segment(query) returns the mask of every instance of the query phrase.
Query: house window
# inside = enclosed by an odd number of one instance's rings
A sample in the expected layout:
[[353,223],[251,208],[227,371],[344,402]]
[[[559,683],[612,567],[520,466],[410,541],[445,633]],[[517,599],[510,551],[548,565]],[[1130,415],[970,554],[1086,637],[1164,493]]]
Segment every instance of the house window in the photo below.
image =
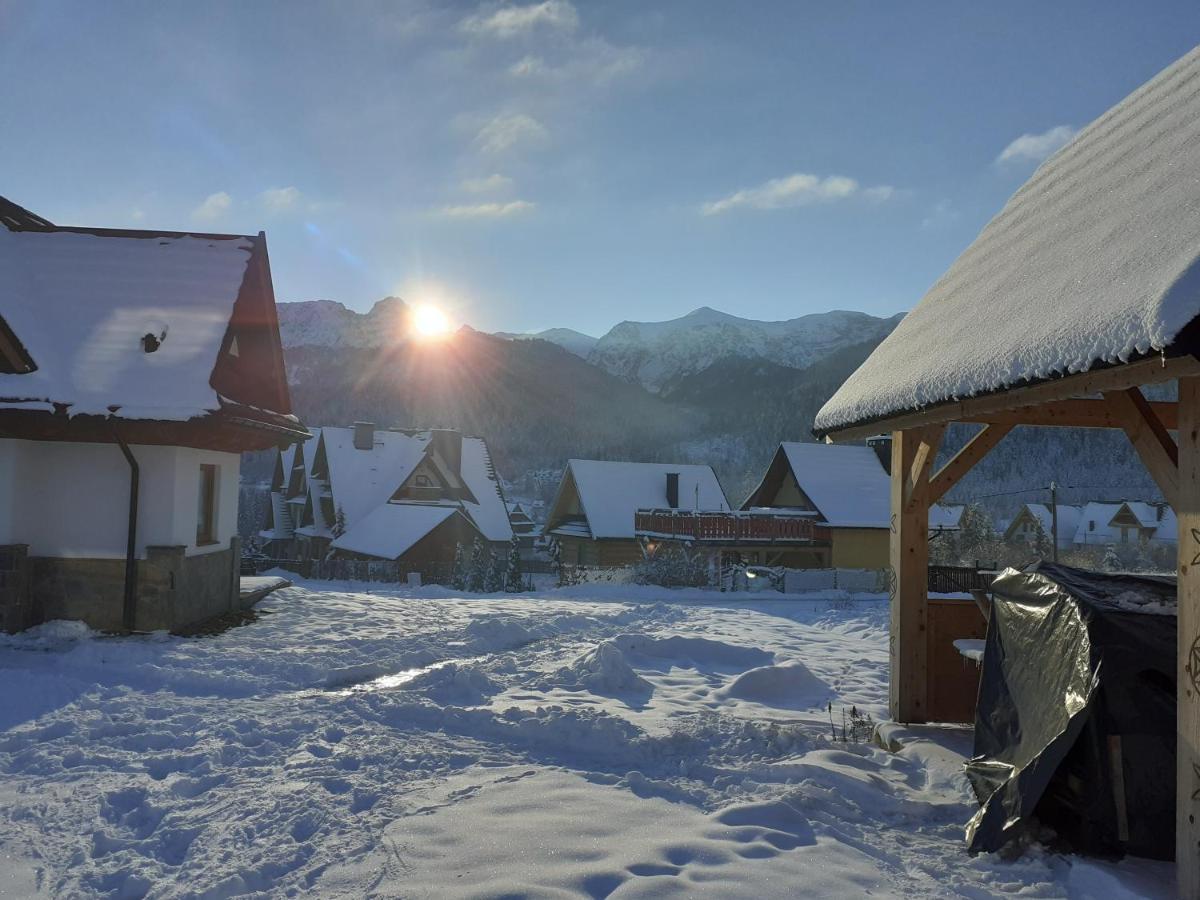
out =
[[200,464],[196,541],[197,545],[213,544],[217,542],[216,516],[217,508],[218,466],[210,464]]
[[427,475],[420,474],[416,476],[415,483],[416,487],[425,488],[433,487],[433,484],[431,480]]

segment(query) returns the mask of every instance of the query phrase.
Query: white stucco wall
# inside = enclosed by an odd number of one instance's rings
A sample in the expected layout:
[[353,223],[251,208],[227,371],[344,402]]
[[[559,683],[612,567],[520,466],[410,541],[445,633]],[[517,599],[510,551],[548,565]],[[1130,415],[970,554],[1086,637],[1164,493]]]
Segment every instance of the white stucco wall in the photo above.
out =
[[[130,469],[118,445],[0,439],[0,544],[27,543],[33,556],[119,558],[125,556]],[[186,546],[188,556],[227,548],[236,530],[240,455],[187,448],[134,445],[130,448],[140,467],[138,554],[144,558],[146,546]],[[196,547],[196,524],[201,463],[218,465],[217,544]]]

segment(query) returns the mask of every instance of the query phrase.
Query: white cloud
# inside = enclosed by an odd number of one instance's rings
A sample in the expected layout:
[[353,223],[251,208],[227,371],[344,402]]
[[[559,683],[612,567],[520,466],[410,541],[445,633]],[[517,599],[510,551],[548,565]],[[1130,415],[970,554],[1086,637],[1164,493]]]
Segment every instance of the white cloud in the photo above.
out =
[[572,4],[566,0],[546,0],[540,3],[517,6],[503,6],[490,12],[479,12],[462,21],[461,28],[471,34],[505,39],[521,36],[540,28],[557,31],[572,32],[578,27],[579,21],[577,12]]
[[209,195],[192,213],[192,218],[203,221],[212,221],[222,217],[230,210],[232,203],[232,198],[228,193],[221,191]]
[[813,204],[834,202],[858,196],[874,202],[882,202],[891,198],[896,191],[890,186],[862,188],[855,179],[843,176],[828,176],[824,178],[806,173],[798,173],[771,180],[757,187],[740,190],[724,198],[706,203],[702,207],[703,215],[715,215],[739,208],[766,210],[800,207]]
[[513,114],[502,114],[492,119],[479,130],[476,136],[476,144],[484,153],[501,153],[518,144],[541,142],[548,134],[546,128],[537,120],[523,112]]
[[646,52],[640,48],[615,46],[599,38],[590,38],[570,42],[569,52],[558,54],[559,64],[551,64],[541,55],[526,55],[508,67],[510,77],[526,80],[538,78],[562,81],[581,81],[601,86],[642,69],[647,56]]
[[441,209],[441,214],[449,218],[466,219],[491,219],[504,218],[529,212],[535,208],[536,204],[530,201],[520,200],[514,200],[503,203],[495,202],[476,204],[447,206]]
[[302,195],[300,191],[293,186],[274,188],[263,191],[259,198],[264,207],[270,212],[274,213],[283,212],[296,206],[301,199]]
[[1069,125],[1058,125],[1040,134],[1023,134],[1005,147],[996,160],[997,164],[1028,161],[1041,162],[1065,145],[1079,132]]
[[465,179],[459,183],[462,190],[471,193],[483,193],[503,191],[512,187],[514,183],[512,178],[497,173],[484,177]]

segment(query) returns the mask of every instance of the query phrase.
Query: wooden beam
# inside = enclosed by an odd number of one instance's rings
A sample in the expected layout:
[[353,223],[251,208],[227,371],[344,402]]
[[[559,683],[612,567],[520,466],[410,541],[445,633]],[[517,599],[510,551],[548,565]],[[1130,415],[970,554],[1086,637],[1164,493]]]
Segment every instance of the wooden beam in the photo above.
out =
[[1054,401],[1078,398],[1181,378],[1200,376],[1200,360],[1188,356],[1167,359],[1149,358],[1135,362],[1063,377],[1025,387],[1019,387],[965,400],[939,404],[919,411],[899,413],[887,419],[830,431],[827,438],[835,442],[860,440],[889,431],[905,430],[938,423],[979,421],[995,413],[1043,405]]
[[1134,387],[1121,391],[1107,392],[1103,395],[1112,410],[1114,418],[1119,421],[1142,461],[1154,479],[1167,502],[1174,506],[1177,498],[1179,482],[1178,447],[1161,421],[1145,399],[1138,388]]
[[919,485],[926,485],[929,479],[929,474],[935,461],[945,429],[943,424],[913,431],[917,443],[912,463],[908,472],[905,484],[905,506],[910,505]]
[[1178,524],[1177,709],[1176,824],[1176,853],[1177,897],[1200,897],[1200,378],[1190,377],[1179,380],[1179,402],[1180,410],[1178,456],[1179,486],[1175,506]]
[[[927,720],[928,676],[927,630],[928,528],[928,465],[915,466],[922,443],[931,443],[933,435],[916,430],[894,432],[892,446],[890,564],[890,659],[889,704],[892,718],[898,722],[919,723]],[[918,478],[910,486],[914,471]]]
[[1010,432],[1014,426],[1010,424],[989,424],[981,430],[932,476],[929,487],[929,503],[937,503],[957,482]]
[[[1039,406],[1030,406],[996,412],[967,419],[970,423],[1022,425],[1046,427],[1099,428],[1122,428],[1123,424],[1114,415],[1111,406],[1103,399],[1073,399],[1048,402]],[[1161,423],[1169,430],[1175,430],[1177,423],[1177,404],[1173,402],[1147,402]]]

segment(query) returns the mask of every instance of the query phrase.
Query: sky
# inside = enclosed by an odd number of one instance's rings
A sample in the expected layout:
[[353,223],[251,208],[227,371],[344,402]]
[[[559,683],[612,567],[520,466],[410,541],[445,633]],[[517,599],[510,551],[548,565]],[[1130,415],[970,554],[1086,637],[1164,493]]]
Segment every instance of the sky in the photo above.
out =
[[859,3],[545,0],[531,3],[334,2],[0,2],[0,193],[59,224],[267,234],[277,300],[332,299],[364,312],[385,295],[441,305],[454,320],[482,330],[533,331],[560,325],[599,335],[621,320],[656,321],[707,305],[750,318],[783,319],[837,308],[886,315],[911,308],[1042,160],[1078,130],[1200,42],[1200,4],[1189,2]]

